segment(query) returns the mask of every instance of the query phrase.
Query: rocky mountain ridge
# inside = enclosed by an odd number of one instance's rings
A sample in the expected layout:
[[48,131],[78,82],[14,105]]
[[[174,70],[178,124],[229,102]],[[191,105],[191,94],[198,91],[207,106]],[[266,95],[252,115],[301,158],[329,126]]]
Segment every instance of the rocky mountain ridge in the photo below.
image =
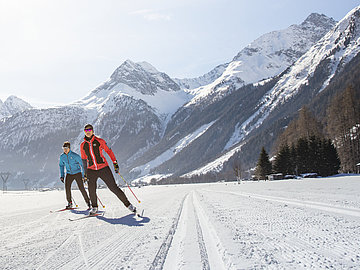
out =
[[[5,164],[7,169],[17,171],[18,179],[25,175],[30,175],[42,185],[57,184],[57,161],[63,141],[70,140],[74,146],[73,150],[79,152],[78,146],[83,139],[82,129],[85,124],[90,123],[94,125],[96,134],[104,138],[113,149],[119,162],[123,175],[130,179],[148,175],[157,175],[161,177],[171,175],[191,175],[223,170],[225,163],[240,152],[252,163],[257,149],[253,147],[255,140],[257,145],[271,145],[279,126],[286,124],[286,117],[324,88],[326,84],[341,68],[340,62],[345,64],[357,53],[358,21],[356,9],[348,14],[348,22],[344,19],[334,27],[332,18],[326,20],[320,15],[312,14],[299,26],[291,26],[287,31],[273,32],[259,38],[238,54],[231,63],[219,66],[196,82],[190,79],[181,82],[166,75],[145,62],[135,63],[129,60],[125,62],[102,84],[97,87],[84,98],[68,106],[40,110],[36,109],[13,115],[0,123],[0,134],[4,139],[0,146],[0,170]],[[245,58],[252,63],[256,63],[255,59],[261,59],[258,64],[268,66],[259,77],[260,83],[248,71],[249,76],[241,77],[242,62]],[[329,59],[335,59],[338,64],[326,67],[325,63],[331,61],[324,57],[328,52],[323,50],[325,40],[332,40],[334,35],[338,35],[333,41],[341,44],[340,51],[336,49]],[[296,80],[311,69],[311,65],[306,69],[299,68],[306,66],[309,51],[313,52],[313,59],[320,59],[311,76],[307,78],[307,83],[298,85]],[[284,37],[284,45],[280,53],[274,45],[279,43],[278,37]],[[260,45],[264,42],[263,51],[248,50]],[[284,88],[282,83],[290,80],[294,77],[293,84]],[[297,44],[295,52],[286,51],[292,44]],[[185,88],[203,83],[207,84],[194,89]],[[273,46],[272,57],[266,49]],[[297,34],[285,35],[296,28]],[[292,91],[292,96],[287,99],[286,91]],[[281,62],[280,66],[264,64]],[[324,37],[319,36],[320,31],[324,31]],[[264,132],[274,135],[264,137]],[[273,75],[267,78],[266,72]],[[326,26],[330,31],[326,35]],[[348,49],[341,49],[344,44]],[[299,100],[294,106],[294,100]]]

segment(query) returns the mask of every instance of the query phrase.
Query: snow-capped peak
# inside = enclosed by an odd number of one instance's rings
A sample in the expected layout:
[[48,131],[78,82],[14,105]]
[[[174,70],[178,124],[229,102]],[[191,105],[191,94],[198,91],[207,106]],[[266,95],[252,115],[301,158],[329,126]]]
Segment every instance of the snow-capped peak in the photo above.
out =
[[99,113],[111,111],[115,104],[119,104],[119,100],[125,97],[135,100],[141,100],[154,109],[157,115],[171,115],[182,105],[188,101],[187,93],[182,92],[180,88],[167,74],[160,72],[150,64],[146,62],[140,62],[136,63],[130,60],[127,60],[115,70],[107,81],[100,85],[87,96],[81,100],[75,103],[75,105],[82,105],[88,108],[94,109]]
[[292,25],[284,30],[274,31],[263,35],[248,45],[235,56],[231,62],[225,65],[225,68],[220,76],[211,83],[190,91],[196,96],[188,105],[196,104],[200,100],[209,97],[214,101],[214,96],[222,96],[230,93],[232,89],[236,89],[246,84],[252,83],[256,83],[262,80],[276,76],[288,68],[313,45],[327,33],[337,23],[333,19],[319,14],[311,13],[301,25]]
[[19,112],[20,112],[33,108],[30,104],[19,98],[13,95],[10,95],[3,103],[0,99],[0,118],[7,117]]
[[310,80],[319,66],[323,63],[321,79],[316,79],[323,84],[312,90],[317,93],[325,88],[336,73],[355,56],[360,52],[360,5],[348,13],[339,23],[314,45],[290,67],[289,72],[283,75],[273,88],[262,98],[257,107],[257,111],[245,121],[237,126],[233,136],[229,141],[225,149],[227,149],[244,138],[248,134],[257,127],[261,125],[263,122],[275,108],[293,97],[298,93],[302,86],[308,85]]
[[150,64],[146,62],[135,63],[130,60],[127,60],[113,72],[108,83],[115,84],[122,83],[129,86],[143,94],[154,95],[158,90],[169,91],[177,91],[181,89],[166,73],[160,72],[154,67]]

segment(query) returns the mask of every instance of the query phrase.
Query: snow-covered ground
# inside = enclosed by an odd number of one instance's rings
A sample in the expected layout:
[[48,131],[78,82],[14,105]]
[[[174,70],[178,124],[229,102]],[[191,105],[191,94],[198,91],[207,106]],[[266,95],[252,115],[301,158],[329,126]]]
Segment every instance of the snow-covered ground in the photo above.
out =
[[[133,189],[142,202],[137,207],[145,209],[143,218],[131,216],[128,211],[108,189],[98,190],[99,197],[105,205],[105,215],[76,221],[68,220],[85,215],[85,204],[77,190],[73,191],[73,196],[79,205],[79,210],[51,213],[49,211],[61,208],[65,205],[64,191],[34,192],[36,191],[0,193],[0,269],[319,269],[324,268],[343,269],[360,269],[360,176],[347,176],[330,178],[259,182],[197,184],[166,186],[151,186]],[[134,199],[129,191],[125,189],[127,195],[134,204]]]

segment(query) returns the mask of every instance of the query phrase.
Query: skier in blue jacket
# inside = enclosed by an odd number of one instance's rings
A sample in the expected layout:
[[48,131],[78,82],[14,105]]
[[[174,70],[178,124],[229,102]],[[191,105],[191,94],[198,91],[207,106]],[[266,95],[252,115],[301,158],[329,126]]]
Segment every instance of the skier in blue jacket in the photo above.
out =
[[60,157],[59,165],[60,169],[60,179],[64,184],[64,177],[65,175],[64,170],[66,167],[65,187],[66,193],[66,198],[68,202],[66,209],[69,209],[73,208],[71,192],[71,185],[74,180],[76,180],[78,186],[83,196],[88,207],[91,208],[89,197],[84,187],[83,179],[84,175],[84,171],[83,164],[82,160],[80,156],[74,152],[70,150],[70,142],[66,141],[63,145],[63,149],[64,153]]

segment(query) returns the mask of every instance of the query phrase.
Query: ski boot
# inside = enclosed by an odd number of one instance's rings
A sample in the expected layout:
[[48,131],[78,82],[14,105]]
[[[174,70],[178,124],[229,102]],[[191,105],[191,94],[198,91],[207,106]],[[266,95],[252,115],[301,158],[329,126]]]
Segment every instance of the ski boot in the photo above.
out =
[[90,210],[89,215],[95,215],[98,211],[98,207],[94,207]]
[[137,212],[136,207],[134,207],[131,203],[128,207],[128,208],[132,213],[136,214]]
[[65,209],[72,209],[73,207],[73,206],[72,202],[69,202],[67,206],[66,205]]

